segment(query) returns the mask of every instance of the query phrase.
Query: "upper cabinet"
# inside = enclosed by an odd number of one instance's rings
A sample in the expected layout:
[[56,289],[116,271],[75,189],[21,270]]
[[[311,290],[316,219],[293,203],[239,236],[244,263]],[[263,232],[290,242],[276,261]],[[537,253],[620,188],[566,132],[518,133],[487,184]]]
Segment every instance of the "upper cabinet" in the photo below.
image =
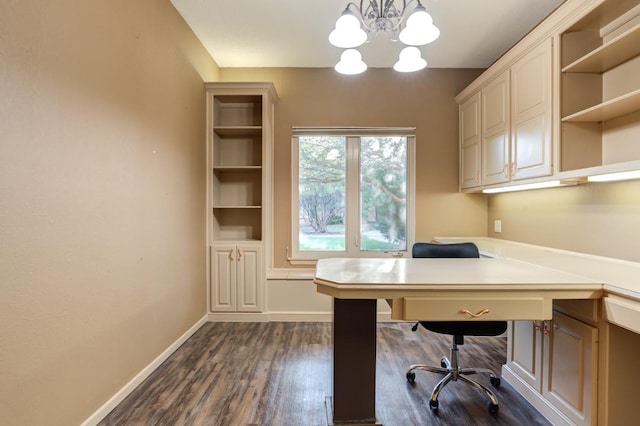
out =
[[[495,77],[460,105],[460,185],[461,189],[472,189],[528,178],[551,175],[553,171],[552,156],[551,120],[552,86],[552,44],[550,38],[525,54],[510,67]],[[478,153],[476,145],[479,139],[481,148]],[[476,119],[482,124],[478,128]]]
[[[473,191],[554,180],[564,183],[581,183],[589,176],[621,171],[640,170],[640,39],[640,6],[637,0],[567,0],[455,98],[460,106],[460,190]],[[480,96],[480,160],[475,157],[473,138],[473,118],[476,96]]]
[[640,158],[640,77],[640,7],[637,0],[608,0],[602,2],[575,22],[560,35],[562,49],[560,107],[561,122],[560,145],[560,172],[573,172],[594,167],[603,172],[618,170],[626,164],[631,168],[637,168]]
[[509,180],[510,149],[509,120],[510,109],[509,104],[509,71],[506,71],[490,82],[481,92],[482,104],[482,181],[485,185],[502,182]]
[[553,171],[552,156],[551,120],[552,106],[552,40],[548,39],[516,62],[511,68],[510,74],[511,88],[511,153],[510,176],[512,180],[518,180],[551,175]]
[[459,109],[460,135],[460,184],[461,188],[472,188],[481,185],[481,118],[480,93],[477,93],[461,105]]

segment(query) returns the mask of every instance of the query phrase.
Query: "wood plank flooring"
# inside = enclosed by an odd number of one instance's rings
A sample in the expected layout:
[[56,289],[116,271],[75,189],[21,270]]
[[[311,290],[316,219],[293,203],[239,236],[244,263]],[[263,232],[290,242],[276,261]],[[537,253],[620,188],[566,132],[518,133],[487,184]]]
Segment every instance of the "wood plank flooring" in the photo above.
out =
[[[207,323],[200,329],[102,421],[100,425],[222,425],[327,426],[325,399],[332,393],[331,323],[305,323],[271,322],[267,323]],[[489,414],[485,395],[461,382],[450,383],[441,393],[439,415],[434,415],[427,406],[430,393],[440,376],[418,370],[415,385],[409,384],[405,377],[406,368],[413,363],[426,363],[438,365],[441,356],[448,353],[450,338],[421,329],[413,333],[409,323],[378,323],[376,406],[378,421],[387,426],[432,425],[549,425],[547,421],[505,382],[496,392],[501,405],[498,415]],[[506,338],[465,338],[465,344],[459,348],[461,366],[493,368],[499,375],[501,365],[505,362]],[[358,380],[358,371],[353,371],[353,380]],[[489,383],[488,378],[480,377],[482,383]]]

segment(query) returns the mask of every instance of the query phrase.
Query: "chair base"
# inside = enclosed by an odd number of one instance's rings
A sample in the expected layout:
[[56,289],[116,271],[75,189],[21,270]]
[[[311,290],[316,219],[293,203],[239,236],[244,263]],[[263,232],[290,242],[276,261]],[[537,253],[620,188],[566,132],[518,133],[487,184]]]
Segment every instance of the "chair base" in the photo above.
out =
[[438,398],[441,391],[449,382],[460,380],[481,390],[486,394],[490,401],[488,406],[489,412],[493,414],[498,412],[499,408],[498,400],[495,394],[490,389],[467,376],[478,374],[488,374],[492,385],[496,388],[500,387],[501,379],[496,376],[492,370],[484,368],[460,368],[457,364],[457,345],[454,344],[451,349],[451,361],[445,357],[441,358],[441,367],[419,364],[411,365],[406,374],[407,380],[411,383],[415,383],[415,375],[414,370],[422,370],[440,374],[444,376],[436,385],[433,389],[429,403],[430,408],[437,414],[438,408]]

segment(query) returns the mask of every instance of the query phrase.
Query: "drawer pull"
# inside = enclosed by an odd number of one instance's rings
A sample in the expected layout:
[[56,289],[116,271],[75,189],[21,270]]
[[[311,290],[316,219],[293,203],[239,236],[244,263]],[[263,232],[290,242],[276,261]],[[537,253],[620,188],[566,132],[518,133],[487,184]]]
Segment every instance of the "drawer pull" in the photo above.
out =
[[484,309],[475,314],[466,309],[462,309],[461,308],[460,313],[467,314],[471,317],[473,318],[477,318],[481,317],[486,314],[490,312],[491,311],[487,308]]

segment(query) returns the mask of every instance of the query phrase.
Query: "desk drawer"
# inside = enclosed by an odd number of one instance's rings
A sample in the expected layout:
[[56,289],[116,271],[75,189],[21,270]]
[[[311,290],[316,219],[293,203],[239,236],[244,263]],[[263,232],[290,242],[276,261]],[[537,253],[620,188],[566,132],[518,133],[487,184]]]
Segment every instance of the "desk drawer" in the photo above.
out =
[[551,318],[551,303],[545,301],[544,297],[502,298],[479,298],[457,297],[407,297],[397,306],[402,312],[401,319],[394,315],[394,319],[411,320],[455,321],[460,320],[538,320]]
[[607,321],[625,328],[640,334],[640,302],[613,296],[608,296],[604,298],[604,315]]

